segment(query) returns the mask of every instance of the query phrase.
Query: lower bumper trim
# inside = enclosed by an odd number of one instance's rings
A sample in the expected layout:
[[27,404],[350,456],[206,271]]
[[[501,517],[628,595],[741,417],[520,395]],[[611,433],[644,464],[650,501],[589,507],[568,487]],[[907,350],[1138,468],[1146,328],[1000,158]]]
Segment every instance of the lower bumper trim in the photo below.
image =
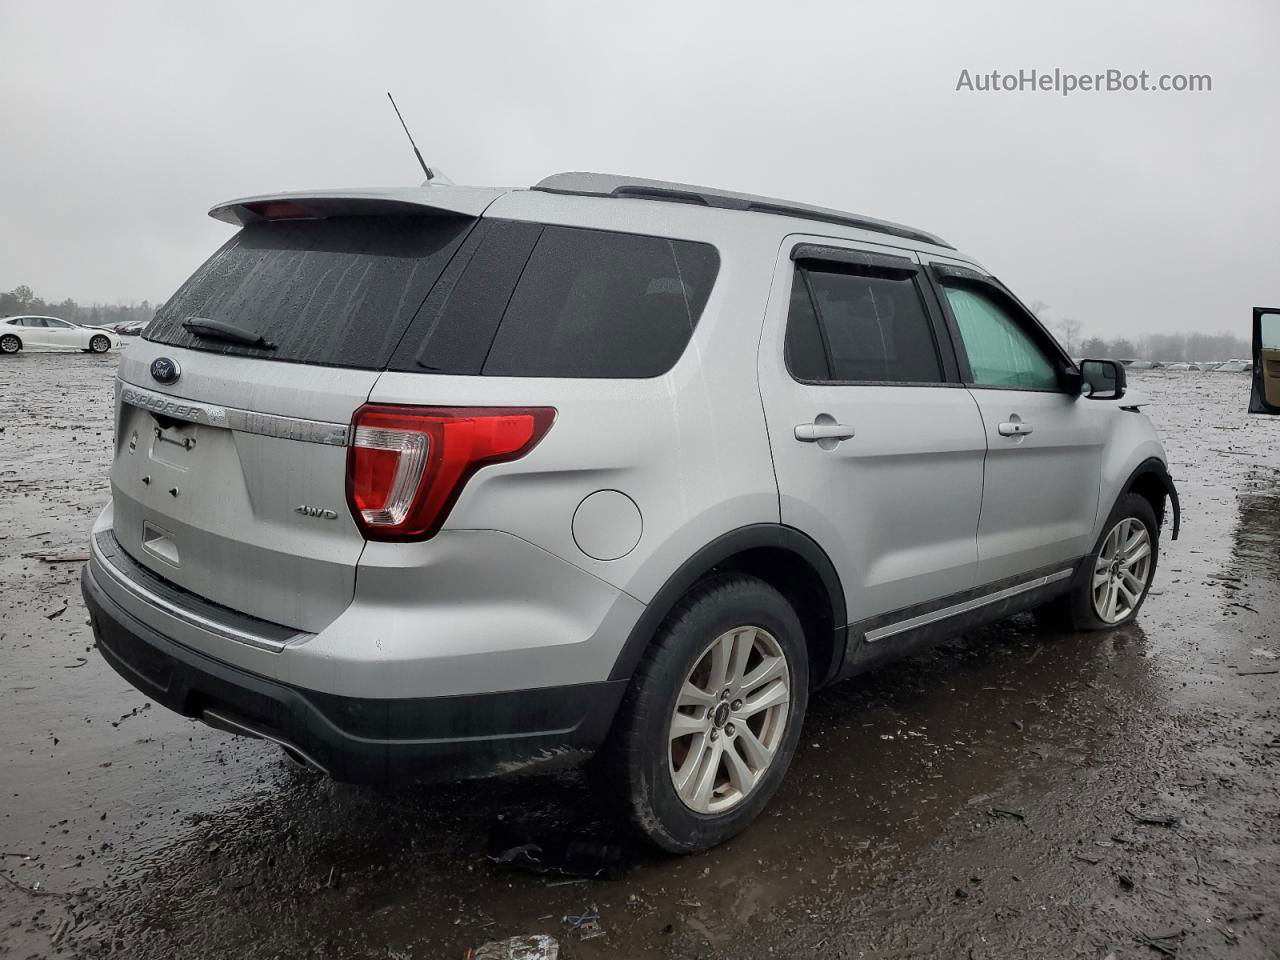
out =
[[114,601],[99,585],[89,564],[82,571],[82,588],[100,653],[121,676],[161,705],[226,731],[273,740],[339,781],[371,783],[447,780],[577,766],[604,741],[626,687],[626,680],[487,694],[392,700],[353,698],[296,687],[251,673],[185,647],[142,622]]

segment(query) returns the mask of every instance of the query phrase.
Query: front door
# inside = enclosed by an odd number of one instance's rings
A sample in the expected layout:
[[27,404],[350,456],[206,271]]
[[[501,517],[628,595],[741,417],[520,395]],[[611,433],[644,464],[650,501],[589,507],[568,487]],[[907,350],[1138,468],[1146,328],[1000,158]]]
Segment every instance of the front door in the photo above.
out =
[[1099,495],[1106,411],[1081,399],[1078,386],[1071,388],[1074,365],[1043,327],[1000,284],[974,271],[935,265],[929,269],[937,282],[958,347],[962,375],[981,413],[988,444],[978,536],[978,580],[983,585],[1039,573],[1055,574],[1091,551]]
[[960,383],[953,353],[944,346],[938,312],[927,307],[927,283],[915,257],[891,247],[791,236],[780,251],[759,359],[759,378],[779,489],[781,522],[812,536],[831,558],[842,581],[851,623],[972,588],[975,582],[976,542],[986,441],[977,405]]
[[46,343],[48,346],[65,349],[82,347],[81,341],[83,337],[79,329],[70,323],[54,318],[44,318]]

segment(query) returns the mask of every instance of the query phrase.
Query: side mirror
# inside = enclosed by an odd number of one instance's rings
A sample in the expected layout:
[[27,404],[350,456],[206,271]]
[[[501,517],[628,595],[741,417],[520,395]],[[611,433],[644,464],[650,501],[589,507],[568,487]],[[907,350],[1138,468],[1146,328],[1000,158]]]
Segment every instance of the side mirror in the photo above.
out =
[[1080,364],[1083,382],[1082,395],[1092,399],[1118,400],[1124,396],[1127,384],[1125,367],[1117,360],[1085,359]]
[[1253,313],[1253,326],[1252,387],[1249,413],[1280,415],[1280,308],[1267,308],[1255,307]]

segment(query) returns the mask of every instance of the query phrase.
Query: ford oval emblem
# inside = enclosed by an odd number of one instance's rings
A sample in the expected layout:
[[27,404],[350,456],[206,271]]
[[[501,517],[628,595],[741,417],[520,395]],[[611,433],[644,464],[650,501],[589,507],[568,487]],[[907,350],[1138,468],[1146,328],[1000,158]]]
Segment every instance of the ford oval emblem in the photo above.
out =
[[177,361],[167,357],[159,357],[150,362],[150,373],[153,379],[162,384],[171,384],[177,381],[181,374],[181,369]]

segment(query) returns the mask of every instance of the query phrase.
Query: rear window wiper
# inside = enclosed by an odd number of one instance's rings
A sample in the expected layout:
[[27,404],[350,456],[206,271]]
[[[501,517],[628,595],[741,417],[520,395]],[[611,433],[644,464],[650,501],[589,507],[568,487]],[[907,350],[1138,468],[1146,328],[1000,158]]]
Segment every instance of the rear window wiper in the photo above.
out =
[[277,345],[263,336],[226,322],[210,318],[190,317],[181,325],[185,329],[201,338],[220,340],[268,350],[277,350]]

